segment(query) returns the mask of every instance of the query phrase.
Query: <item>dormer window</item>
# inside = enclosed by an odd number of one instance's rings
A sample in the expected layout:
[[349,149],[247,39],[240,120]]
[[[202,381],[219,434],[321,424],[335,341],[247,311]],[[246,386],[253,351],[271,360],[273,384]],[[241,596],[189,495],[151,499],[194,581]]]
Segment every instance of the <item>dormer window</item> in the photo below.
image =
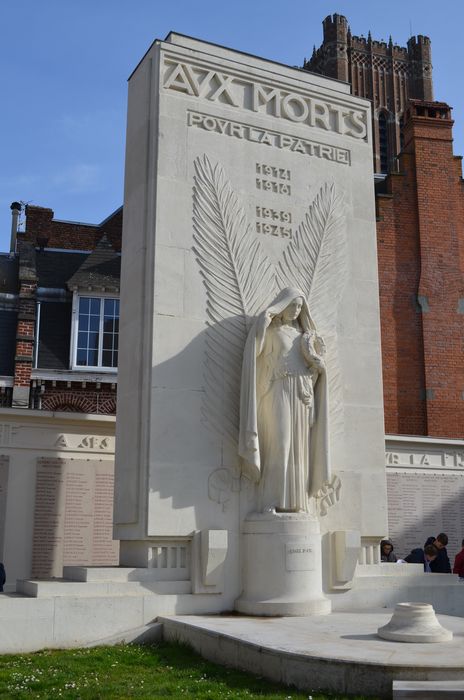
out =
[[119,299],[102,295],[84,295],[76,294],[74,300],[74,320],[73,327],[74,335],[72,365],[73,369],[114,370],[118,363],[119,307]]

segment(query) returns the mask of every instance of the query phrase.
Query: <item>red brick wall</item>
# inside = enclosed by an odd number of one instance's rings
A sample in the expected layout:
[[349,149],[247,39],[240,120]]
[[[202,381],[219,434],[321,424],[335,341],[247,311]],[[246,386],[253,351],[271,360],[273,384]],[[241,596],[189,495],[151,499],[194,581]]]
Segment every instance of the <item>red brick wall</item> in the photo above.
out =
[[122,208],[101,225],[94,226],[77,222],[65,222],[53,219],[54,213],[52,209],[28,205],[26,209],[26,227],[24,232],[19,232],[18,236],[21,240],[44,245],[44,247],[65,249],[84,250],[93,250],[105,232],[115,251],[121,251],[122,221]]
[[[20,256],[19,277],[20,286],[19,295],[19,304],[18,323],[16,333],[14,380],[14,387],[29,387],[30,383],[33,359],[35,328],[35,318],[36,310],[35,299],[36,283],[33,259],[26,252],[24,262]],[[19,249],[22,253],[22,245]]]
[[463,199],[460,160],[452,155],[452,123],[443,113],[440,118],[411,116],[405,130],[405,148],[400,160],[401,175],[390,175],[387,182],[388,194],[377,196],[377,226],[385,415],[386,433],[412,434],[460,438],[464,437],[464,364],[463,360],[464,316],[459,300],[464,298],[463,276],[464,240]]
[[426,435],[427,430],[426,419],[422,321],[417,304],[417,297],[420,275],[419,243],[417,225],[416,192],[413,174],[413,159],[409,156],[402,159],[403,175],[390,176],[390,196],[377,198],[377,229],[383,369],[385,424],[386,433]]
[[416,117],[411,120],[409,129],[415,152],[420,248],[421,276],[418,293],[427,300],[428,310],[423,313],[425,369],[427,393],[427,422],[429,435],[463,437],[464,431],[464,365],[463,360],[464,314],[459,312],[459,300],[464,298],[463,271],[462,257],[464,253],[464,222],[462,218],[461,162],[452,156],[452,121],[443,118],[427,119]]

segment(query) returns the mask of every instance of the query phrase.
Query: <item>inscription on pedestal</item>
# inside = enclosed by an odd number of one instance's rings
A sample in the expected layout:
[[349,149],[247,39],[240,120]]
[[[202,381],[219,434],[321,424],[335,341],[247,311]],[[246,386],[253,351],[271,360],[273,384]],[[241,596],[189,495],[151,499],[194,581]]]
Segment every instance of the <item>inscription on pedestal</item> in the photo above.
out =
[[315,568],[315,560],[312,547],[306,544],[298,543],[287,543],[285,546],[285,553],[286,571],[313,571]]
[[387,472],[389,537],[394,541],[395,553],[403,558],[414,548],[423,546],[427,537],[436,535],[440,532],[446,532],[449,538],[448,551],[452,566],[455,554],[461,549],[461,541],[464,535],[464,475],[441,473],[411,473]]
[[39,459],[37,469],[32,570],[32,576],[38,578],[61,577],[63,565],[116,565],[118,561],[118,542],[112,540],[112,512],[114,479],[112,463],[94,460],[87,461],[56,459]]

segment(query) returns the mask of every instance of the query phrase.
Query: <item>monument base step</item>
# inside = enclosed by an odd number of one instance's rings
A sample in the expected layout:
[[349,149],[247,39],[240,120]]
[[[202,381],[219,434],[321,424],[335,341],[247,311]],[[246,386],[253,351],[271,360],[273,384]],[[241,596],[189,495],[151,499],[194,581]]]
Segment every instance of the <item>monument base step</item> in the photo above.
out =
[[73,581],[68,579],[36,580],[18,580],[16,589],[18,593],[31,597],[67,597],[71,596],[86,597],[111,596],[145,596],[150,594],[163,595],[179,595],[192,594],[191,581],[119,581],[97,581],[93,582]]
[[[419,565],[407,564],[403,565],[389,564],[377,565],[377,575],[373,575],[373,568],[369,575],[359,575],[359,569],[365,567],[358,567],[355,578],[350,589],[343,590],[343,592],[331,592],[325,593],[332,602],[332,610],[345,611],[368,608],[393,608],[396,604],[411,601],[431,604],[437,613],[464,617],[464,583],[459,581],[458,576],[451,574],[442,574],[424,573]],[[392,567],[398,569],[399,573],[397,577],[391,575],[384,567]]]
[[[232,608],[233,600],[225,601],[223,596],[198,594],[158,595],[146,590],[144,595],[109,595],[57,594],[32,597],[16,594],[0,594],[0,654],[27,653],[43,649],[72,648],[119,643],[123,641],[143,641],[144,635],[159,634],[151,626],[160,615],[187,614],[214,614]],[[49,582],[63,589],[68,585],[64,582]],[[81,586],[93,585],[81,582]]]
[[163,570],[153,568],[141,567],[107,566],[108,567],[96,566],[63,566],[63,579],[84,582],[134,582],[159,581],[163,574]]
[[[380,639],[376,633],[377,629],[388,622],[393,610],[361,610],[357,612],[337,612],[324,616],[261,619],[241,616],[187,616],[161,617],[164,639],[188,644],[208,660],[227,666],[245,670],[274,681],[294,686],[303,691],[325,691],[337,694],[356,694],[387,698],[392,698],[392,686],[395,681],[435,681],[438,690],[451,681],[459,688],[464,684],[464,668],[461,661],[464,653],[464,619],[450,616],[439,616],[440,623],[454,632],[452,641],[434,644],[430,654],[430,645],[408,644]],[[416,695],[410,697],[453,698],[462,696],[442,695]]]
[[331,611],[331,601],[324,598],[298,601],[292,600],[247,600],[240,597],[236,602],[235,607],[238,612],[248,615],[263,616],[267,617],[272,616],[293,616],[328,615]]
[[63,578],[57,578],[46,580],[36,579],[18,580],[15,592],[32,597],[78,596],[83,597],[108,596],[142,596],[151,594],[162,595],[184,595],[192,593],[192,585],[190,580],[159,580],[160,574],[158,570],[151,568],[109,567],[65,566],[63,570]]
[[444,681],[393,681],[393,700],[429,700],[464,700],[464,681]]

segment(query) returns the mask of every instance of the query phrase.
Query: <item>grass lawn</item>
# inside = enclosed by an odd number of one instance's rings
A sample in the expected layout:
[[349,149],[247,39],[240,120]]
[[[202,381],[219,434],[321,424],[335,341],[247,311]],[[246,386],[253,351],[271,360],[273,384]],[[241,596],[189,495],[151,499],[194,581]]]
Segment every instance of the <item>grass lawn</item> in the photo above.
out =
[[70,698],[86,700],[136,698],[195,698],[199,700],[213,700],[217,698],[285,700],[332,700],[345,698],[346,696],[325,695],[318,692],[302,692],[266,681],[253,675],[225,668],[205,661],[187,647],[164,643],[154,646],[123,645],[110,647],[39,652],[32,654],[5,656],[0,657],[0,698]]

